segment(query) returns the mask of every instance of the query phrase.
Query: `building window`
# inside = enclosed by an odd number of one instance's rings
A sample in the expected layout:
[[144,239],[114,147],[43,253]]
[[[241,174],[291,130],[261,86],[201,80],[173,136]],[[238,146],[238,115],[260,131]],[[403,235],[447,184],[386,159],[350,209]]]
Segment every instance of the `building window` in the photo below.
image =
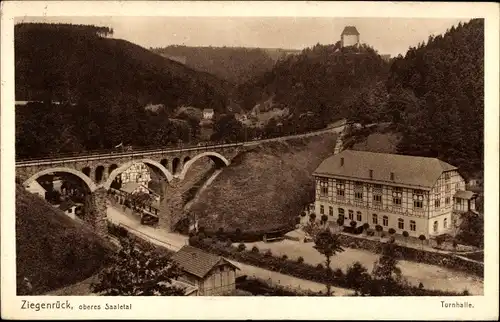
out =
[[412,220],[410,222],[410,230],[412,231],[416,231],[416,222]]
[[423,195],[423,191],[418,190],[414,190],[413,195],[413,204],[414,208],[423,208],[423,202],[424,198]]
[[320,205],[320,214],[324,214],[324,206],[322,205]]
[[446,229],[447,229],[447,218],[444,218],[443,223],[443,228]]
[[399,218],[398,221],[398,228],[400,229],[404,229],[404,220],[401,218]]
[[333,207],[331,205],[329,208],[329,215],[332,216],[334,215]]
[[433,231],[436,232],[438,231],[438,221],[434,221],[433,226]]
[[446,184],[445,189],[446,192],[449,192],[450,190],[450,184]]
[[337,181],[336,187],[337,195],[337,196],[341,196],[341,197],[345,196],[345,185],[344,181],[338,180]]
[[383,216],[383,226],[388,226],[388,217],[387,216]]
[[458,184],[460,183],[456,183],[455,185],[455,189],[458,190],[459,190],[460,185]]
[[328,181],[324,179],[320,179],[320,192],[322,196],[327,196],[328,194]]
[[363,185],[362,183],[356,182],[354,187],[355,197],[358,201],[363,199]]
[[349,220],[354,220],[354,214],[353,210],[349,210],[348,212]]
[[462,199],[458,198],[454,199],[456,200],[456,205],[457,205],[461,206],[462,202]]
[[338,208],[338,217],[344,219],[345,213],[343,208]]
[[402,189],[396,187],[392,189],[393,204],[397,206],[401,206],[402,202]]
[[70,209],[72,208],[68,209],[68,213],[71,214],[72,213],[72,209]]
[[376,194],[373,195],[373,200],[375,204],[381,204],[382,202],[382,195]]
[[356,217],[357,221],[362,221],[362,214],[359,210],[357,213],[357,219]]
[[372,223],[375,225],[379,224],[378,223],[378,219],[377,214],[372,214]]
[[450,178],[450,173],[446,173],[444,174],[445,180],[449,180]]
[[445,200],[445,205],[448,205],[450,202],[450,197],[446,197]]
[[437,194],[435,196],[435,202],[434,200],[435,206],[435,208],[439,208],[440,206],[440,196],[441,195]]

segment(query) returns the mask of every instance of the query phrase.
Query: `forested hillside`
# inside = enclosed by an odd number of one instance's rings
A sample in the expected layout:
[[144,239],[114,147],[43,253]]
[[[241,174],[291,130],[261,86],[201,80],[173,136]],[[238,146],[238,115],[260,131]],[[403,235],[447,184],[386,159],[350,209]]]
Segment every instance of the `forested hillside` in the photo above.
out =
[[289,119],[281,122],[287,122],[289,128],[299,127],[320,128],[335,118],[349,116],[357,101],[361,92],[367,92],[367,96],[380,95],[384,96],[384,82],[387,78],[389,66],[371,47],[364,45],[359,48],[341,48],[339,43],[332,45],[317,45],[311,48],[304,49],[301,54],[291,56],[278,62],[272,70],[259,77],[254,78],[238,87],[239,104],[245,109],[249,110],[259,103],[271,97],[275,108],[288,108],[291,115]]
[[479,18],[462,25],[454,26],[443,35],[429,38],[427,43],[409,49],[405,57],[398,57],[392,65],[386,88],[390,95],[386,110],[399,130],[403,133],[403,138],[398,147],[399,153],[437,157],[456,165],[466,174],[471,174],[483,169],[484,72],[484,21]]
[[164,105],[171,108],[184,104],[202,108],[212,108],[223,113],[227,104],[227,88],[225,82],[212,75],[193,70],[181,64],[164,58],[144,48],[123,40],[106,38],[114,32],[110,28],[80,25],[56,24],[22,23],[15,25],[16,94],[16,100],[43,100],[49,98],[56,101],[67,101],[77,102],[82,100],[97,99],[105,102],[118,98],[131,100],[143,105],[151,103]]
[[[217,113],[224,113],[228,102],[226,82],[206,73],[195,71],[181,64],[171,61],[127,41],[107,38],[114,32],[111,28],[81,25],[57,24],[19,24],[15,26],[16,101],[44,101],[16,107],[16,153],[18,157],[34,157],[45,156],[51,153],[58,153],[111,148],[119,144],[138,146],[161,146],[181,140],[187,143],[198,130],[197,125],[187,115],[174,115],[174,109],[183,105],[201,108],[214,108]],[[165,106],[152,112],[144,108],[151,103]],[[170,117],[182,118],[186,121],[172,121]],[[50,105],[50,101],[62,102],[60,105]]]
[[152,48],[152,51],[166,57],[174,56],[175,57],[184,57],[186,60],[186,65],[196,70],[207,72],[217,76],[234,84],[242,83],[252,77],[269,70],[273,67],[275,60],[265,50],[257,48],[227,47],[193,47],[175,45],[162,48]]

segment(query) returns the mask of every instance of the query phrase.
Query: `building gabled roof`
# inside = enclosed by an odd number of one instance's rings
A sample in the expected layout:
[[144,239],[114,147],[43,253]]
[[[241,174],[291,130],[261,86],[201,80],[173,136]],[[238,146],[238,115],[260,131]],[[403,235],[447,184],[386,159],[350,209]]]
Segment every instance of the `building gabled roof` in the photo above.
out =
[[59,209],[63,211],[66,211],[74,206],[77,206],[74,202],[70,200],[65,200],[67,201],[64,201],[60,204]]
[[346,26],[343,31],[341,35],[360,35],[360,34],[357,30],[355,26]]
[[182,247],[179,251],[172,255],[171,259],[183,270],[188,273],[196,276],[200,278],[204,278],[214,267],[224,265],[229,265],[236,269],[240,269],[239,268],[223,258],[203,251],[197,248],[187,245]]
[[[456,170],[457,168],[436,158],[423,157],[393,154],[379,153],[351,150],[345,150],[340,153],[332,156],[324,160],[315,171],[313,175],[318,176],[329,176],[353,180],[366,181],[383,184],[389,184],[428,189],[432,188],[437,180],[443,172],[447,171]],[[391,180],[391,173],[394,173],[394,180]],[[372,170],[372,176],[370,179],[370,170]],[[343,165],[340,163],[343,157]]]
[[454,198],[466,199],[469,200],[473,198],[476,194],[474,192],[470,191],[457,191],[454,196]]

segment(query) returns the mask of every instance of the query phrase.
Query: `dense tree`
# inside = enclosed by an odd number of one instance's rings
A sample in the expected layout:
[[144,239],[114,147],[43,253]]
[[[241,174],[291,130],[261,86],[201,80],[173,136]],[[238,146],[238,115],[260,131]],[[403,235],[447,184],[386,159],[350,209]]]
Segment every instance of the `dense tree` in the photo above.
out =
[[219,141],[234,142],[243,141],[245,138],[245,131],[244,126],[240,122],[235,119],[234,115],[230,114],[225,114],[217,118],[214,124],[213,130],[214,132],[211,138],[212,141]]
[[[326,267],[329,277],[333,273],[330,265],[331,261],[331,257],[344,250],[339,239],[339,235],[332,233],[330,230],[326,229],[320,232],[316,235],[314,240],[315,244],[313,247],[320,253],[325,256],[326,260]],[[327,295],[331,295],[331,286],[329,282],[327,284]]]
[[285,134],[293,130],[300,132],[322,128],[334,119],[353,114],[362,117],[365,113],[353,109],[358,107],[360,90],[364,92],[363,99],[370,109],[378,108],[379,102],[385,95],[384,81],[387,77],[389,66],[371,47],[364,45],[359,48],[341,48],[339,43],[331,45],[316,45],[311,48],[306,48],[299,54],[279,60],[272,70],[249,80],[238,86],[237,91],[238,101],[244,109],[249,110],[259,103],[270,98],[274,107],[283,108],[289,108],[291,114],[286,118],[280,120]]
[[252,77],[268,71],[273,67],[275,60],[264,49],[256,48],[228,47],[191,47],[175,45],[162,48],[152,48],[153,52],[160,54],[168,58],[177,59],[181,57],[185,58],[185,64],[197,70],[207,72],[215,75],[232,83],[241,83]]
[[106,268],[99,273],[99,278],[97,282],[91,285],[92,291],[101,295],[116,296],[178,296],[184,294],[182,290],[176,287],[172,286],[171,281],[177,278],[181,272],[177,266],[167,258],[153,251],[145,251],[138,247],[133,239],[121,239],[121,250],[112,257]]
[[410,48],[405,56],[396,58],[393,62],[387,84],[389,98],[387,109],[397,127],[403,133],[403,138],[398,148],[399,152],[406,154],[436,157],[458,166],[467,176],[483,168],[483,129],[484,107],[484,19],[474,19],[467,23],[453,27],[442,36],[430,37],[427,44],[422,44],[416,48]]

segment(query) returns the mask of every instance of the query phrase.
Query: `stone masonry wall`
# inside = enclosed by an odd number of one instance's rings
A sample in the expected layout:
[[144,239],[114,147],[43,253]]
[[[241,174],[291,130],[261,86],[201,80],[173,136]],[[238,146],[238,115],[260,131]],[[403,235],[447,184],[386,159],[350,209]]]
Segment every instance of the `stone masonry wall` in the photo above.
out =
[[91,194],[87,196],[85,208],[86,212],[84,216],[84,221],[86,222],[94,228],[95,233],[103,237],[107,236],[107,220],[106,222],[107,214],[107,191],[103,188],[99,188]]

